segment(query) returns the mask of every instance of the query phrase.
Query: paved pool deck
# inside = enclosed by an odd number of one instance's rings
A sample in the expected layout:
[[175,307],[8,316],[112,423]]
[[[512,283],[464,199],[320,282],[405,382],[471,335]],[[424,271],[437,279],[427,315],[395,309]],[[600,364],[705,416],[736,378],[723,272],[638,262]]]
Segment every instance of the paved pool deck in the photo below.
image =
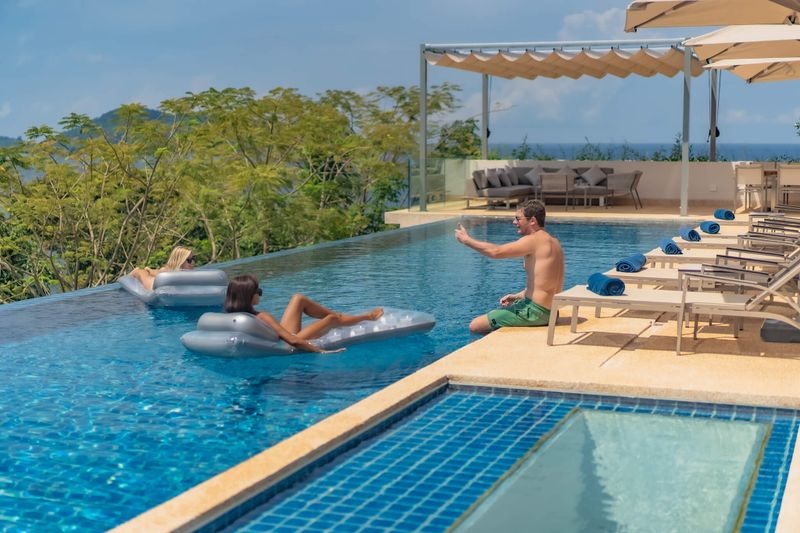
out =
[[[480,338],[399,381],[113,530],[118,532],[159,531],[189,531],[203,525],[355,435],[383,421],[387,416],[446,383],[473,384],[749,405],[800,408],[800,345],[761,342],[758,321],[746,321],[738,339],[733,337],[729,325],[703,325],[696,341],[692,339],[690,327],[685,330],[682,356],[675,353],[677,326],[673,317],[650,312],[605,310],[598,319],[593,308],[581,308],[577,333],[569,333],[570,308],[562,308],[553,346],[546,345],[547,328],[502,329]],[[800,448],[796,446],[777,527],[778,533],[800,532]],[[675,217],[675,213],[627,212],[616,211],[617,217],[644,220],[656,217]],[[595,208],[579,214],[581,219],[597,212],[600,219],[606,210]],[[513,216],[513,212],[493,210],[491,216]],[[692,216],[707,219],[707,209]],[[550,212],[551,218],[560,218],[557,213]]]

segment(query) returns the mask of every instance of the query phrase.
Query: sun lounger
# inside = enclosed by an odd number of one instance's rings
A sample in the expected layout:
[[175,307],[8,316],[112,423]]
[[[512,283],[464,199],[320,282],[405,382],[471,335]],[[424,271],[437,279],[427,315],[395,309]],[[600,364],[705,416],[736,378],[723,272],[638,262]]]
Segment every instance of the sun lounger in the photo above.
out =
[[[553,344],[557,312],[561,307],[573,306],[570,331],[575,333],[577,329],[578,310],[582,306],[596,306],[596,316],[602,307],[677,313],[678,331],[676,342],[676,353],[680,354],[681,348],[683,322],[686,314],[697,316],[701,315],[772,319],[800,328],[800,305],[796,300],[797,290],[785,291],[787,285],[796,283],[796,279],[800,273],[800,259],[796,259],[766,284],[751,280],[738,280],[713,274],[688,272],[681,273],[683,290],[669,290],[628,288],[622,296],[599,296],[591,292],[584,286],[577,286],[555,295],[552,306],[547,339],[548,345]],[[715,291],[691,291],[687,288],[692,284],[692,280],[740,287],[749,290],[752,294],[737,294]],[[734,324],[734,336],[738,335],[738,324]],[[695,323],[695,337],[697,328]]]
[[685,250],[682,254],[676,255],[667,254],[658,248],[651,250],[645,254],[649,265],[656,267],[669,267],[687,263],[715,264],[718,256],[726,256],[744,258],[766,259],[766,260],[784,263],[800,253],[800,247],[787,254],[776,252],[733,247],[721,248],[697,249]]

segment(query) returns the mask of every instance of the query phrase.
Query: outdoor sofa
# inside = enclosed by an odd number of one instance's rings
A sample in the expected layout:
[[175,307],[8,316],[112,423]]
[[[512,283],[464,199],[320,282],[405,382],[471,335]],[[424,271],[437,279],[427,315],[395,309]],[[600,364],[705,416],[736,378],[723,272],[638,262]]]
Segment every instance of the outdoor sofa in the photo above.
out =
[[512,202],[518,202],[530,198],[538,198],[547,203],[552,200],[563,201],[566,207],[582,199],[585,206],[589,205],[590,200],[598,198],[607,205],[615,199],[630,194],[636,208],[641,207],[641,201],[636,188],[642,175],[641,171],[615,173],[613,168],[595,166],[589,167],[572,167],[565,165],[558,167],[545,167],[538,165],[534,167],[524,166],[507,166],[500,168],[491,168],[473,171],[471,178],[467,179],[465,198],[468,208],[470,200],[478,199],[485,200],[489,206],[500,204],[510,208]]

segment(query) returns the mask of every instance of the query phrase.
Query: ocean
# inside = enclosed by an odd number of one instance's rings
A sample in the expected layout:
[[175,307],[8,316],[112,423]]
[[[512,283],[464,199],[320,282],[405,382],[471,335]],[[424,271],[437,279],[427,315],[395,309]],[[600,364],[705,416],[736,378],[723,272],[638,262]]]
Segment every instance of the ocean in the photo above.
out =
[[[582,159],[635,160],[648,160],[658,153],[668,157],[672,152],[674,143],[537,143],[528,141],[529,155],[526,159],[541,159],[543,155],[548,158],[570,160]],[[750,143],[718,143],[717,148],[717,160],[722,161],[800,161],[800,137],[797,143],[788,144]],[[521,143],[490,143],[490,151],[502,158],[512,158],[514,150],[519,151]],[[708,158],[708,143],[691,143],[690,148],[691,156]]]

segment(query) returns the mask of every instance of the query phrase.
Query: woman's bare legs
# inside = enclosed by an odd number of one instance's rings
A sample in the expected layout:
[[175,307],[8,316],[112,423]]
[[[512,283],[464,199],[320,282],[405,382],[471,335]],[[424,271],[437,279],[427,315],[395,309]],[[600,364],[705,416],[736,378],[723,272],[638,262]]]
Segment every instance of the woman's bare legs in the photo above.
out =
[[[383,315],[383,308],[376,308],[367,313],[359,315],[348,315],[336,312],[329,309],[301,294],[294,294],[286,308],[280,321],[281,325],[289,331],[307,340],[317,338],[321,336],[334,327],[354,325],[367,320],[376,320]],[[318,321],[302,329],[302,318],[304,314],[313,318],[318,318]]]

